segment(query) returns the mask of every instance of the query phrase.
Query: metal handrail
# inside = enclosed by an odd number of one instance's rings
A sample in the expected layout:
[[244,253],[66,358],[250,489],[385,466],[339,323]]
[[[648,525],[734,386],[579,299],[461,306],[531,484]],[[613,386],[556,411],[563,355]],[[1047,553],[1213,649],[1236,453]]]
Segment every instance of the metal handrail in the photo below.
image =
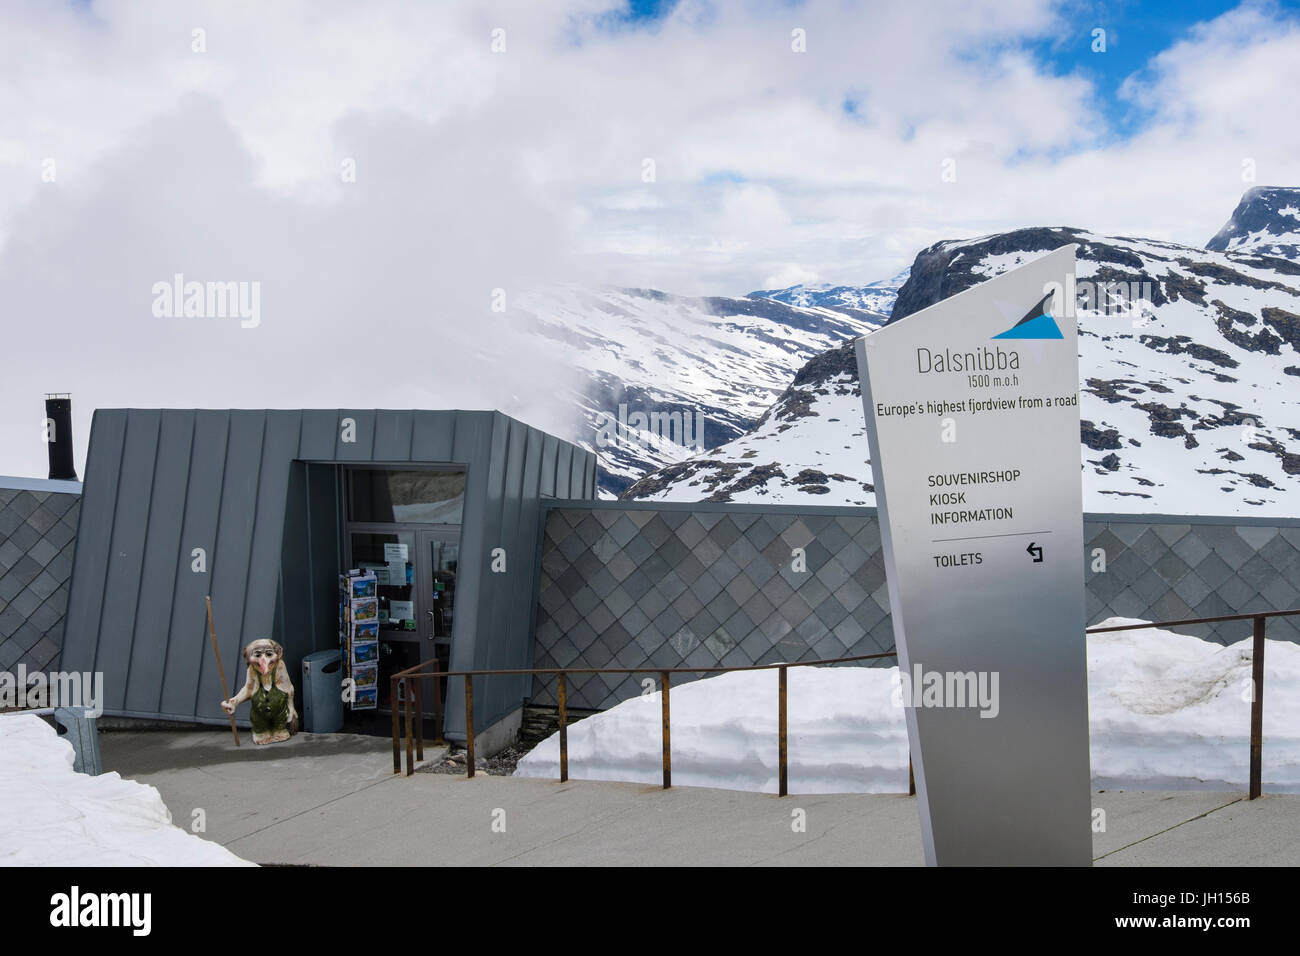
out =
[[[473,678],[477,676],[510,675],[556,675],[560,755],[560,783],[568,780],[566,675],[573,674],[660,674],[661,682],[663,755],[662,760],[663,789],[671,788],[670,674],[727,673],[741,671],[778,670],[778,796],[788,796],[787,674],[790,667],[835,665],[898,656],[894,651],[821,660],[733,666],[658,668],[519,668],[509,669],[439,670],[437,661],[425,662],[391,675],[390,682],[394,774],[402,771],[399,721],[405,720],[406,776],[413,775],[415,762],[424,760],[422,680],[434,678],[434,738],[441,740],[443,715],[440,677],[463,677],[465,682],[466,738],[466,773],[471,779],[475,774],[473,710]],[[1087,634],[1251,620],[1253,624],[1250,800],[1258,798],[1262,792],[1263,675],[1266,618],[1300,615],[1300,608],[1168,621],[1085,628]],[[411,693],[403,695],[399,711],[399,688],[411,679]],[[909,795],[916,792],[909,758]]]
[[1246,620],[1253,621],[1251,722],[1249,800],[1253,800],[1262,795],[1262,755],[1264,667],[1266,618],[1300,615],[1300,608],[1286,610],[1249,613],[1165,622],[1090,628],[1085,633],[1100,633],[1143,629],[1151,627],[1172,627]]
[[1097,633],[1144,629],[1155,627],[1161,628],[1227,622],[1260,618],[1278,617],[1300,614],[1300,608],[1286,610],[1252,612],[1230,615],[1160,622],[1148,622],[1126,625],[1087,628],[1086,633]]
[[[413,692],[404,696],[403,716],[405,721],[406,776],[414,774],[414,760],[423,760],[423,717],[421,681],[425,679],[461,676],[465,680],[466,750],[467,777],[475,776],[472,682],[475,676],[510,675],[558,675],[557,697],[560,743],[560,782],[568,781],[566,674],[658,674],[661,678],[663,733],[663,789],[671,788],[670,701],[671,674],[724,673],[738,671],[779,670],[779,766],[780,796],[787,796],[787,688],[786,671],[791,667],[829,665],[896,657],[896,651],[811,661],[732,666],[659,668],[548,668],[440,671],[436,661],[422,663],[389,676],[392,723],[394,773],[401,773],[399,733],[398,687],[405,680],[414,679]],[[435,739],[441,738],[443,717],[440,680],[434,679]]]

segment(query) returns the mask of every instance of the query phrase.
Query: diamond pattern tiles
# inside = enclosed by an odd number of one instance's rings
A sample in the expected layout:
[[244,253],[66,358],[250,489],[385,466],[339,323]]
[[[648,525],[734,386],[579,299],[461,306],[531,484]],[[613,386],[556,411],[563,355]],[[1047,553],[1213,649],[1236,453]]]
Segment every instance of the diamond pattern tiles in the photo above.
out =
[[60,654],[80,502],[79,495],[0,488],[0,670],[14,671],[21,662],[29,670],[46,670]]
[[[1289,522],[1287,527],[1250,525],[1084,521],[1087,544],[1087,619],[1090,624],[1115,616],[1164,621],[1300,607],[1300,524]],[[1250,621],[1180,627],[1175,630],[1224,644],[1233,643],[1251,635]],[[1300,642],[1300,616],[1268,620],[1267,638]]]
[[[547,511],[535,637],[535,667],[670,667],[739,665],[871,654],[894,648],[877,519],[870,515],[559,508]],[[1121,616],[1160,621],[1300,607],[1300,523],[1272,527],[1086,520],[1088,622]],[[568,702],[575,708],[604,709],[639,693],[644,675],[571,675]],[[1222,644],[1249,636],[1249,622],[1178,628]],[[1300,618],[1270,620],[1268,637],[1300,642]],[[555,679],[535,679],[533,703],[555,705]],[[790,561],[793,547],[805,550],[808,573],[794,572]],[[1105,571],[1097,571],[1097,549],[1105,553]]]
[[[754,664],[878,653],[894,647],[876,517],[742,512],[699,512],[560,508],[547,513],[537,614],[535,666],[660,668]],[[604,709],[639,693],[644,675],[571,675],[567,699],[574,708]],[[538,678],[534,684],[533,703],[555,704],[555,680]],[[794,548],[805,549],[807,572],[792,570]]]

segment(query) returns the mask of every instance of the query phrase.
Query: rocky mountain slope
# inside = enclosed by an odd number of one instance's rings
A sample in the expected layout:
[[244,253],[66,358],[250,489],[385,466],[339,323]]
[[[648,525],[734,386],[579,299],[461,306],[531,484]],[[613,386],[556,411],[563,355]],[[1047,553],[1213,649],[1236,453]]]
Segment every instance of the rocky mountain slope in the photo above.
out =
[[[893,308],[892,322],[1067,243],[1078,243],[1082,415],[1081,452],[1087,510],[1178,513],[1295,515],[1300,506],[1300,261],[1247,251],[1215,251],[1137,238],[1102,237],[1073,227],[1023,229],[976,239],[939,243],[919,253]],[[850,342],[812,358],[750,432],[726,445],[652,473],[627,491],[629,497],[669,500],[712,500],[873,504],[874,500],[856,366]],[[1300,201],[1300,191],[1275,189],[1250,192],[1232,220],[1249,236],[1258,236],[1270,221],[1270,251],[1284,247],[1277,226]]]
[[1228,222],[1207,244],[1206,248],[1215,251],[1240,252],[1287,258],[1294,261],[1300,259],[1300,190],[1280,187],[1258,187],[1246,193]]
[[[601,493],[615,495],[646,473],[747,433],[784,389],[794,373],[813,356],[884,324],[887,315],[853,307],[797,306],[764,298],[688,297],[641,289],[594,291],[571,287],[554,287],[520,297],[510,308],[522,354],[533,361],[577,370],[560,399],[575,410],[570,429],[560,435],[598,453]],[[638,428],[637,414],[663,416]],[[698,437],[701,443],[693,450],[688,443]]]

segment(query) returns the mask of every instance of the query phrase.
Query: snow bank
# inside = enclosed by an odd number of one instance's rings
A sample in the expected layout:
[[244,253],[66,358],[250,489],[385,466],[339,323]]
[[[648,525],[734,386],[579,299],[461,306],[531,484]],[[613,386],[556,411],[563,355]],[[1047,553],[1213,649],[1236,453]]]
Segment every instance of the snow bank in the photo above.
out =
[[73,747],[39,716],[0,716],[0,866],[58,865],[73,866],[162,865],[171,866],[228,866],[251,865],[215,843],[199,838],[172,824],[169,813],[156,789],[109,772],[95,777],[73,772]]
[[[1224,646],[1154,628],[1094,635],[1088,638],[1089,688],[1092,770],[1095,784],[1101,788],[1196,789],[1246,789],[1249,771],[1251,639]],[[1300,646],[1285,641],[1268,641],[1265,654],[1263,747],[1263,785],[1274,792],[1300,792]],[[1136,620],[1118,618],[1103,622],[1110,625],[1140,623]]]
[[[1089,636],[1088,653],[1092,771],[1097,788],[1192,789],[1245,789],[1249,770],[1249,717],[1250,639],[1226,647],[1154,628]],[[906,792],[908,748],[902,707],[891,704],[898,668],[801,668],[788,671],[789,788],[792,793]],[[777,671],[729,673],[672,688],[672,767],[674,784],[767,792],[777,792]],[[660,699],[658,693],[628,701],[569,727],[569,777],[655,784],[661,781]],[[1264,786],[1274,792],[1300,792],[1300,646],[1270,640],[1265,659]],[[553,734],[519,762],[516,777],[558,778],[558,736]],[[1103,623],[1115,625],[1141,622],[1117,618]]]

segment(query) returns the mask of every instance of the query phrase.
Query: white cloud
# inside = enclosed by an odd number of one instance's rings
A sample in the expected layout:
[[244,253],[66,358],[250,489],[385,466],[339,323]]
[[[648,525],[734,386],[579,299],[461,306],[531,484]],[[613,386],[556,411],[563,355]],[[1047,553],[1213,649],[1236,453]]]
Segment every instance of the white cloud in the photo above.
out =
[[[1270,6],[1247,6],[1206,24],[1156,59],[1125,91],[1150,120],[1132,139],[1116,139],[1086,77],[1053,76],[1024,52],[1025,40],[1059,36],[1066,24],[1047,0],[716,5],[686,0],[653,29],[605,31],[597,25],[615,0],[528,3],[279,2],[270,4],[100,2],[87,7],[31,1],[7,5],[0,26],[0,276],[8,340],[37,358],[5,374],[4,407],[39,413],[40,391],[72,387],[83,418],[91,405],[497,405],[547,425],[546,383],[571,370],[539,369],[521,379],[474,358],[483,351],[510,365],[508,325],[485,307],[491,289],[548,280],[658,287],[686,294],[737,294],[807,275],[831,282],[864,282],[894,274],[930,242],[1037,223],[1202,242],[1218,228],[1242,192],[1242,158],[1256,161],[1261,183],[1300,183],[1300,128],[1286,121],[1300,76],[1300,34]],[[262,280],[264,328],[252,331],[153,320],[147,309],[150,284],[177,271],[199,278]],[[40,472],[44,455],[23,412],[0,423],[0,471]],[[337,343],[351,335],[371,366],[361,375],[344,367]],[[343,160],[356,160],[357,183],[340,182]],[[792,29],[806,30],[807,53],[791,51]],[[57,183],[40,182],[45,158],[57,162]],[[506,53],[491,52],[493,29],[505,29]],[[192,30],[205,29],[206,53],[192,52]],[[944,159],[955,161],[956,182],[941,180]],[[643,182],[644,160],[654,159],[655,181]]]
[[784,289],[796,285],[814,286],[820,282],[820,276],[814,271],[806,268],[796,263],[788,263],[766,277],[761,284],[763,289]]

